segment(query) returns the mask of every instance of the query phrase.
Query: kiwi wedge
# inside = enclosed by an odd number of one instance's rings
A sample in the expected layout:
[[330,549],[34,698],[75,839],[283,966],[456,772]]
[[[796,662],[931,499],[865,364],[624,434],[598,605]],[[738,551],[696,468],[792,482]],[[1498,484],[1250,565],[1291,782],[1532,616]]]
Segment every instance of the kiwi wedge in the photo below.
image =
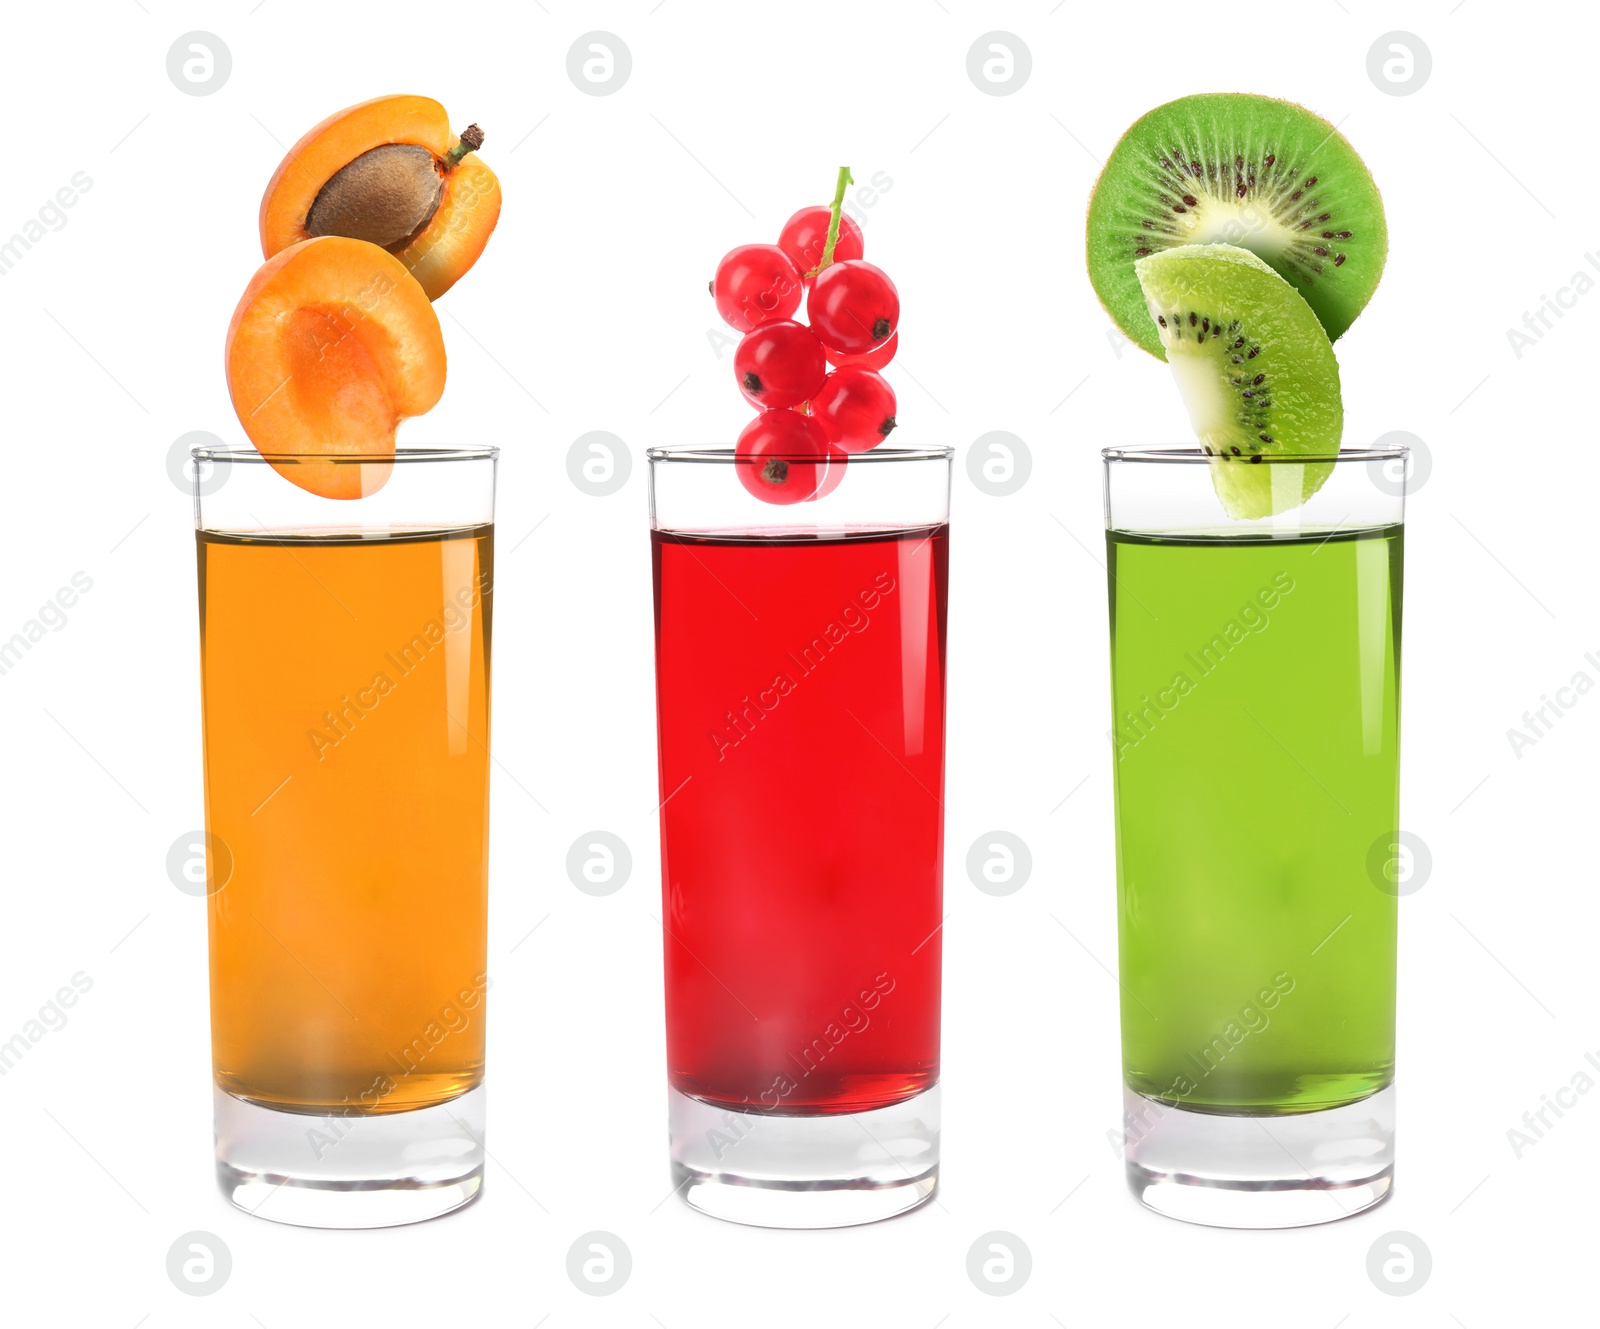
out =
[[1282,459],[1302,455],[1330,458],[1339,452],[1343,421],[1339,369],[1329,337],[1304,297],[1249,250],[1221,244],[1177,247],[1138,260],[1134,268],[1150,323],[1157,333],[1204,452],[1212,458],[1212,482],[1227,513],[1236,519],[1256,519],[1292,509],[1310,498],[1333,471],[1332,460],[1298,463]]
[[1164,104],[1139,119],[1115,146],[1091,195],[1087,229],[1088,269],[1096,293],[1124,335],[1159,358],[1163,352],[1133,269],[1137,260],[1183,245],[1225,243],[1249,249],[1301,293],[1333,341],[1350,327],[1378,286],[1387,253],[1387,230],[1379,191],[1361,159],[1334,126],[1300,105],[1254,94],[1199,94]]

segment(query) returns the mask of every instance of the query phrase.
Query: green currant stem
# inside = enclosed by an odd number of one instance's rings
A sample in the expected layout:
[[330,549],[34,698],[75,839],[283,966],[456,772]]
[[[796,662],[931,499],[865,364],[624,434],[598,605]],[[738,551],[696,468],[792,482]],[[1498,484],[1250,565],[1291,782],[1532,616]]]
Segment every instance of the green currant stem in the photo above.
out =
[[818,266],[806,274],[807,278],[814,277],[833,262],[833,257],[840,230],[842,210],[846,189],[853,181],[849,166],[839,168],[836,186],[836,191],[831,207],[830,223],[821,260]]

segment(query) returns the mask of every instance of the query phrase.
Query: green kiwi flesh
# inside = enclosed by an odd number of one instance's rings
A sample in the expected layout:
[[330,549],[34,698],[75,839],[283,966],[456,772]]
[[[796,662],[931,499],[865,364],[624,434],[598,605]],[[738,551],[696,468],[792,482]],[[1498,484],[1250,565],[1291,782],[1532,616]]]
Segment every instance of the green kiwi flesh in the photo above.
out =
[[1333,461],[1297,463],[1277,459],[1305,455],[1327,458],[1337,455],[1344,425],[1339,369],[1329,338],[1306,300],[1270,267],[1247,250],[1227,245],[1175,247],[1138,260],[1135,269],[1150,324],[1156,331],[1204,452],[1210,457],[1213,485],[1229,517],[1254,520],[1295,508],[1310,498],[1332,473]]
[[1387,252],[1387,231],[1380,195],[1364,163],[1332,124],[1295,103],[1251,94],[1199,94],[1170,102],[1146,114],[1127,131],[1108,159],[1090,201],[1087,233],[1088,269],[1097,294],[1123,334],[1155,356],[1163,353],[1133,269],[1139,259],[1182,245],[1224,243],[1247,248],[1303,295],[1333,341],[1352,325],[1379,284]]

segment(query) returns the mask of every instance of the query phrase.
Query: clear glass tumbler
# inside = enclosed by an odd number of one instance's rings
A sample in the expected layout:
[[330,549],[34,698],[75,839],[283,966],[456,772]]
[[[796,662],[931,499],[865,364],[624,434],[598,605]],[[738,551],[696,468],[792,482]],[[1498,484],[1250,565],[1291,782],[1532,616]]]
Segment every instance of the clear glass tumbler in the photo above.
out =
[[934,1193],[938,1168],[946,609],[950,449],[879,448],[850,458],[841,482],[814,501],[771,507],[745,491],[732,449],[650,452],[670,1133],[673,1176],[689,1204],[721,1218],[773,1227],[829,1227],[873,1221],[918,1206]]
[[[381,461],[338,456],[265,458],[253,451],[195,450],[216,1165],[223,1192],[239,1207],[269,1220],[322,1227],[378,1227],[429,1219],[477,1196],[483,1171],[490,669],[495,448],[466,450],[404,449]],[[291,482],[299,474],[322,489],[361,497],[323,498]]]
[[[1151,1209],[1196,1223],[1249,1228],[1301,1226],[1344,1217],[1383,1200],[1392,1185],[1397,911],[1399,688],[1405,450],[1342,452],[1335,458],[1255,458],[1286,512],[1253,520],[1229,520],[1214,493],[1212,467],[1244,463],[1209,460],[1197,450],[1105,450],[1126,1169],[1133,1192]],[[1290,507],[1320,475],[1327,477],[1310,501]]]

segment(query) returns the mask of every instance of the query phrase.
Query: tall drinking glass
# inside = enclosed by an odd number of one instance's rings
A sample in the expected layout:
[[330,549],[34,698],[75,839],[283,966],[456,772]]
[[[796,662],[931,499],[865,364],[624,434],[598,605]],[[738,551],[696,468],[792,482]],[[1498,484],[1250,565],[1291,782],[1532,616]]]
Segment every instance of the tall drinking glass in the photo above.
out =
[[[216,1165],[223,1192],[237,1206],[274,1221],[325,1227],[376,1227],[422,1220],[470,1202],[480,1190],[483,1166],[492,521],[496,448],[404,450],[384,461],[341,457],[264,458],[252,451],[195,450]],[[336,487],[363,497],[329,500],[285,478],[342,473]]]
[[746,493],[732,450],[651,451],[662,876],[671,1153],[674,1178],[689,1204],[718,1217],[777,1228],[842,1226],[884,1218],[924,1203],[937,1185],[947,557],[950,449],[879,448],[850,458],[841,483],[814,501],[775,508]]
[[1272,488],[1292,503],[1312,466],[1328,477],[1311,501],[1262,520],[1230,521],[1211,487],[1213,462],[1196,450],[1105,450],[1126,1164],[1132,1190],[1151,1209],[1192,1222],[1235,1227],[1290,1227],[1337,1219],[1381,1201],[1392,1186],[1397,902],[1399,662],[1405,450],[1345,452],[1330,460],[1253,458],[1272,468]]

